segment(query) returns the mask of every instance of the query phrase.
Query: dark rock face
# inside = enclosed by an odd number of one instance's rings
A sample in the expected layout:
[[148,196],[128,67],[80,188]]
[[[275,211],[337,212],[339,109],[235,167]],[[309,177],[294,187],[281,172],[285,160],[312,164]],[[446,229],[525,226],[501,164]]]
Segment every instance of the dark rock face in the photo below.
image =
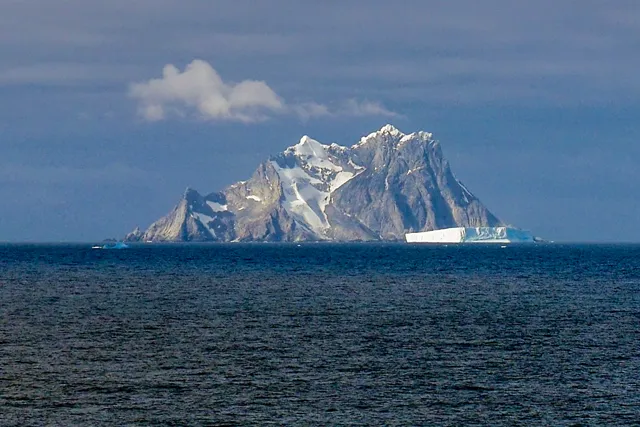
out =
[[452,227],[498,226],[503,225],[453,174],[437,142],[430,133],[420,132],[405,134],[388,124],[348,148],[336,144],[324,145],[306,136],[298,143],[260,165],[249,180],[234,184],[222,191],[204,196],[189,188],[172,212],[155,222],[143,233],[138,229],[126,236],[127,241],[300,241],[315,240],[355,241],[404,239],[405,233]]

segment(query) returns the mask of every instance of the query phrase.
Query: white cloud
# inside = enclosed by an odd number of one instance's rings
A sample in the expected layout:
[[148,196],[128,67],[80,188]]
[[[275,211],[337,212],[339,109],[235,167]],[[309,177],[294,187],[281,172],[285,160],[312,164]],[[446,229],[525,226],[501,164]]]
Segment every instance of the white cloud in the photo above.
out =
[[350,99],[331,107],[313,102],[299,104],[292,107],[294,113],[304,120],[317,117],[358,117],[371,116],[394,117],[401,117],[398,113],[391,111],[385,107],[380,102],[366,101],[359,101],[355,99]]
[[203,119],[216,120],[233,120],[245,122],[256,122],[265,120],[275,114],[294,114],[305,120],[313,117],[342,116],[386,116],[393,117],[398,115],[387,109],[379,102],[348,100],[338,104],[335,109],[316,102],[308,102],[290,105],[263,81],[245,80],[235,84],[226,83],[208,62],[201,60],[193,60],[182,72],[172,64],[165,65],[162,78],[151,79],[145,82],[135,83],[130,86],[129,95],[138,101],[138,113],[147,121],[157,121],[165,119],[170,115],[184,116],[194,113]]
[[293,112],[301,118],[305,120],[315,117],[320,117],[333,115],[332,114],[327,106],[313,102],[304,103],[298,104],[292,107]]
[[193,110],[206,119],[237,120],[247,122],[262,120],[265,116],[265,112],[277,112],[284,108],[283,100],[263,81],[246,80],[236,84],[226,84],[210,64],[201,60],[193,60],[182,73],[173,64],[165,65],[162,78],[152,79],[146,82],[131,84],[129,95],[139,101],[139,112],[146,120],[155,121],[166,118],[167,113],[176,110]]

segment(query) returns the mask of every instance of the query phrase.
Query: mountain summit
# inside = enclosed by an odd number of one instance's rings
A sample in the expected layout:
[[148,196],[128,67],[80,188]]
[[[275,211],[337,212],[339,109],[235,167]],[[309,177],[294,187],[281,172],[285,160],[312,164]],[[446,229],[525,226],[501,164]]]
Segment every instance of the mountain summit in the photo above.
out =
[[304,135],[298,143],[259,165],[251,178],[205,196],[189,188],[175,208],[166,216],[156,221],[144,232],[136,230],[127,236],[127,240],[154,241],[303,241],[329,240],[344,241],[379,240],[402,240],[406,233],[453,227],[499,226],[503,224],[455,177],[443,156],[439,142],[429,133],[423,131],[406,134],[391,125],[386,125],[349,147],[334,144],[326,145]]

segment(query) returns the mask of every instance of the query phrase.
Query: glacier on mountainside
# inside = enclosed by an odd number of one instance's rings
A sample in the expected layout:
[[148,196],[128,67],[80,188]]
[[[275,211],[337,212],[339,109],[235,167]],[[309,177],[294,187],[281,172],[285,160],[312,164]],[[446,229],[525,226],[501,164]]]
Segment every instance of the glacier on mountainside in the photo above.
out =
[[280,159],[274,159],[270,161],[281,181],[284,198],[282,205],[288,214],[295,218],[299,218],[305,224],[318,236],[326,236],[326,230],[332,227],[326,213],[326,208],[333,193],[364,169],[348,161],[344,156],[345,148],[336,144],[325,145],[307,136],[303,136],[298,144],[288,148]]

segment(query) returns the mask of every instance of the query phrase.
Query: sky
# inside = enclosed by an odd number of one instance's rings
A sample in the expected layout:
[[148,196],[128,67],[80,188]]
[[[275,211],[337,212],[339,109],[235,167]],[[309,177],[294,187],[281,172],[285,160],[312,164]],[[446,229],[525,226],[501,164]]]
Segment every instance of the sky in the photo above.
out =
[[31,0],[0,0],[0,241],[98,241],[108,237],[121,237],[138,225],[143,229],[172,209],[188,185],[206,194],[250,176],[260,162],[296,143],[305,134],[326,143],[350,144],[390,122],[406,133],[421,130],[433,132],[457,177],[502,220],[554,241],[640,242],[640,3],[636,0],[539,0],[531,3],[506,0],[391,1],[221,0],[112,0],[106,2]]

